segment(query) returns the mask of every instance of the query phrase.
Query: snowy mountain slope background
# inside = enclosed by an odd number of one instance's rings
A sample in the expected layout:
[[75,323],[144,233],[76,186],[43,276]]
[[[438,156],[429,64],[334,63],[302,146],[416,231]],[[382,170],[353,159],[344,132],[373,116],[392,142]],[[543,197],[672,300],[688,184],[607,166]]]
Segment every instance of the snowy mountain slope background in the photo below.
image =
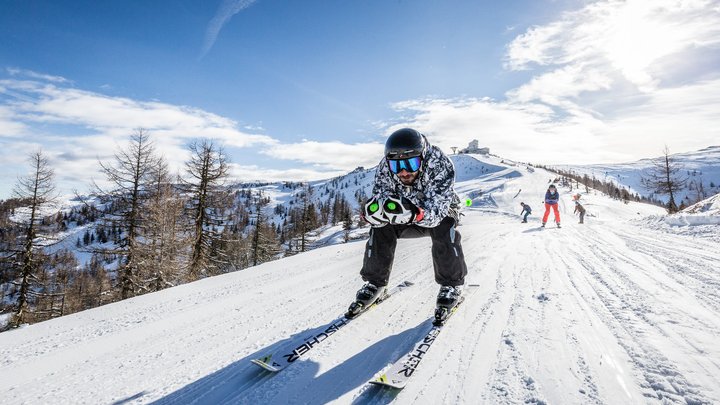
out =
[[[712,146],[700,150],[670,155],[671,159],[682,169],[677,175],[687,179],[687,187],[675,196],[678,206],[682,201],[686,207],[698,201],[720,193],[720,146]],[[653,163],[654,159],[643,159],[636,162],[621,164],[564,165],[552,166],[559,169],[570,170],[581,176],[586,174],[590,177],[594,177],[603,181],[611,181],[626,188],[633,194],[655,198],[667,202],[669,196],[661,195],[655,195],[642,185],[641,179],[646,172],[653,167]]]
[[[457,168],[458,187],[468,187],[465,197],[473,198],[475,206],[495,203],[490,200],[495,188],[502,185],[507,177],[519,175],[512,170],[529,166],[495,156],[482,155],[480,161],[469,155],[453,155],[452,158]],[[705,194],[711,196],[720,193],[720,145],[692,152],[672,155],[674,159],[686,170],[683,175],[689,179],[689,187],[680,193],[680,197],[688,206],[697,199],[699,184]],[[344,176],[307,183],[312,192],[308,199],[316,207],[330,203],[337,197],[343,197],[356,213],[360,202],[364,201],[371,193],[376,168],[365,169],[360,167]],[[230,188],[236,190],[235,207],[242,205],[248,198],[246,194],[256,195],[260,193],[270,201],[263,209],[264,216],[276,227],[286,222],[287,210],[302,203],[303,189],[301,183],[275,182],[271,183],[239,183]],[[605,181],[611,181],[639,195],[667,200],[666,196],[654,195],[642,187],[640,178],[652,165],[652,159],[644,159],[634,163],[603,165],[569,166],[552,166],[560,169],[569,170]],[[80,226],[69,225],[68,229],[53,235],[52,246],[47,250],[51,253],[63,249],[72,251],[82,267],[91,260],[91,250],[108,246],[95,242],[80,248],[75,247],[77,240],[82,240],[86,232],[97,233],[98,222],[85,223]],[[720,223],[720,217],[712,210],[702,212],[689,208],[684,213],[671,216],[661,215],[656,218],[656,222],[670,226],[713,224]],[[309,249],[343,242],[345,236],[341,225],[325,226],[307,233]],[[52,206],[46,207],[48,216],[59,210],[66,213],[85,205],[73,197],[69,197]],[[367,236],[368,228],[354,228],[349,235],[350,239],[357,239]],[[463,185],[466,180],[474,179],[484,175],[482,187]],[[21,208],[16,211],[15,220],[21,223],[28,212]],[[85,201],[101,209],[104,205],[95,198],[90,198]]]
[[[616,404],[719,403],[720,393],[716,378],[720,373],[720,276],[716,267],[720,251],[720,237],[685,230],[693,227],[668,227],[659,232],[652,219],[663,214],[662,207],[613,200],[592,191],[582,197],[588,212],[585,225],[576,224],[570,192],[561,188],[562,229],[539,227],[540,203],[552,173],[492,157],[464,155],[455,157],[460,195],[473,201],[460,226],[469,273],[467,282],[480,284],[479,291],[466,301],[430,350],[407,387],[401,392],[385,391],[365,383],[410,349],[429,322],[438,288],[433,279],[429,239],[400,240],[390,283],[408,280],[416,284],[347,326],[307,356],[276,376],[261,370],[248,362],[333,319],[347,308],[361,282],[358,274],[364,249],[364,241],[333,245],[237,272],[206,279],[0,334],[0,397],[3,403],[155,403],[355,403],[359,404],[410,403],[597,403]],[[520,200],[534,207],[530,224],[519,223]]]

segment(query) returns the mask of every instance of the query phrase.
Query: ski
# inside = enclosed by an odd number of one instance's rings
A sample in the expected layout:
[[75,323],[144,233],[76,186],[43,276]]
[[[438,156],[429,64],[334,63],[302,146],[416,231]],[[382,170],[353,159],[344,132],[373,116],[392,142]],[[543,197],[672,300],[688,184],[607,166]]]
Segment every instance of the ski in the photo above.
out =
[[279,372],[306,354],[321,343],[329,338],[346,325],[360,317],[364,313],[383,302],[396,293],[401,291],[413,285],[413,282],[405,281],[387,291],[383,297],[352,318],[349,318],[344,314],[325,325],[314,329],[310,336],[292,341],[270,354],[251,360],[252,363],[266,370],[273,372]]
[[442,324],[437,324],[434,321],[427,333],[417,341],[412,350],[390,366],[389,368],[374,379],[368,382],[371,384],[398,389],[403,389],[412,375],[413,375],[421,361],[432,346],[438,336],[446,323],[460,307],[464,301],[474,293],[477,289],[478,285],[469,285],[458,304],[450,311]]

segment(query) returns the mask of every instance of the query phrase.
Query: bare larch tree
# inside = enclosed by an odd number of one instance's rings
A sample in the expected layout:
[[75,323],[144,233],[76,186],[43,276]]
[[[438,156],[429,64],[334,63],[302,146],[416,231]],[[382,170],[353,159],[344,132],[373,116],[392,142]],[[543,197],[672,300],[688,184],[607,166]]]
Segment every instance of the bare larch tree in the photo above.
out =
[[33,289],[33,284],[38,282],[39,278],[37,272],[39,268],[38,257],[41,250],[42,238],[38,238],[38,232],[42,218],[41,209],[55,200],[54,172],[42,152],[38,151],[30,155],[29,159],[31,166],[31,171],[27,176],[19,178],[14,190],[15,197],[28,201],[28,217],[25,222],[22,243],[16,255],[15,263],[18,268],[16,285],[19,289],[13,318],[10,324],[15,327],[28,322],[30,297],[36,293]]
[[143,218],[143,236],[139,248],[142,259],[139,264],[139,269],[143,279],[143,288],[149,291],[156,291],[181,283],[181,270],[186,267],[186,253],[188,245],[188,240],[184,231],[184,202],[176,186],[175,178],[170,175],[167,162],[163,159],[158,159],[149,176],[149,197],[141,214]]
[[666,145],[661,156],[653,161],[653,165],[650,169],[646,171],[642,178],[642,183],[648,190],[661,195],[668,195],[669,199],[666,208],[670,214],[674,213],[678,211],[678,206],[676,203],[675,197],[685,186],[687,179],[679,175],[682,168],[670,155],[669,149]]
[[227,268],[227,257],[224,257],[222,249],[216,248],[224,244],[219,242],[223,233],[221,228],[225,225],[226,212],[231,202],[231,197],[226,188],[225,183],[228,177],[229,167],[224,150],[209,139],[190,143],[189,148],[191,154],[190,159],[186,164],[186,177],[182,182],[184,191],[190,198],[188,207],[193,219],[193,227],[191,231],[192,245],[188,273],[189,280],[199,279],[202,275],[213,275],[222,268]]
[[129,146],[114,154],[114,162],[108,164],[100,162],[101,169],[110,184],[111,189],[106,191],[96,186],[102,195],[108,195],[115,210],[105,218],[119,229],[121,236],[116,247],[106,253],[118,255],[120,259],[117,271],[118,275],[117,281],[119,285],[122,300],[141,293],[141,282],[138,278],[139,274],[140,259],[139,252],[139,238],[143,225],[143,217],[140,213],[151,193],[150,175],[157,166],[157,158],[147,130],[139,128],[132,134]]

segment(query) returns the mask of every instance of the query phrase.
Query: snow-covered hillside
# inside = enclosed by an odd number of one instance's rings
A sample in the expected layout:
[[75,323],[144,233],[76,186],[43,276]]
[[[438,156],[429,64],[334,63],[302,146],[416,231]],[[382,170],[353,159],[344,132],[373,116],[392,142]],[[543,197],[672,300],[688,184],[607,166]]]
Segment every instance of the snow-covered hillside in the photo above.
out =
[[[670,156],[683,170],[677,174],[687,180],[688,186],[675,197],[678,204],[684,201],[687,206],[698,200],[698,195],[711,196],[720,192],[720,146],[712,146],[697,151],[673,154]],[[644,172],[653,167],[653,159],[643,159],[636,162],[621,164],[604,164],[561,166],[553,166],[562,169],[571,170],[582,176],[586,174],[590,177],[594,177],[602,181],[611,181],[619,185],[624,186],[633,194],[655,197],[662,201],[667,201],[669,197],[659,195],[653,196],[650,191],[643,187],[641,180]]]
[[[215,404],[219,403],[274,404],[298,403],[411,404],[479,403],[618,404],[719,403],[720,336],[720,238],[654,227],[652,217],[664,214],[661,207],[613,200],[591,191],[580,198],[588,212],[584,225],[577,224],[570,191],[560,189],[563,228],[540,229],[541,199],[554,174],[492,157],[466,155],[454,157],[458,173],[457,192],[474,204],[465,210],[460,230],[469,271],[467,282],[481,285],[446,326],[405,389],[394,393],[366,383],[406,352],[429,324],[438,288],[433,279],[429,238],[399,241],[391,283],[409,280],[416,284],[346,326],[298,362],[275,376],[249,362],[296,337],[303,337],[345,311],[361,282],[358,274],[364,249],[364,241],[333,245],[237,272],[207,279],[0,334],[0,397],[3,403],[102,403]],[[520,200],[534,208],[529,224],[519,223]]]

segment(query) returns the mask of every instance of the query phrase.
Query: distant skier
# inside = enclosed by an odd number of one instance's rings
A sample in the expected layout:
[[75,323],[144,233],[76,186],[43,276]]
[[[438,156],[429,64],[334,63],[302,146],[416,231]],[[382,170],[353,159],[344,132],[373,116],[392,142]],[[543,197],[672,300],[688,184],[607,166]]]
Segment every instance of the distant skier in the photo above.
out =
[[555,221],[559,229],[560,225],[560,216],[558,208],[559,194],[554,184],[551,184],[546,192],[544,201],[545,207],[545,211],[542,222],[542,227],[544,227],[548,219],[551,207],[553,209]]
[[532,211],[529,205],[528,205],[523,202],[520,203],[523,208],[520,214],[521,215],[525,214],[524,215],[523,218],[522,223],[527,223],[527,218],[531,213]]
[[580,204],[579,200],[581,196],[580,194],[577,194],[573,196],[574,203],[575,201],[575,206],[574,213],[579,213],[579,224],[584,224],[584,218],[586,211],[584,207]]
[[353,317],[382,297],[388,284],[398,238],[414,238],[428,236],[432,238],[432,254],[435,279],[441,286],[437,299],[436,319],[441,322],[447,314],[459,301],[467,270],[461,245],[461,236],[455,227],[459,218],[459,198],[454,190],[455,170],[452,162],[438,147],[430,145],[424,135],[413,129],[405,128],[392,133],[385,143],[385,156],[377,167],[372,195],[363,208],[362,218],[372,225],[360,274],[365,283],[356,294],[356,300],[350,305],[346,316]]

